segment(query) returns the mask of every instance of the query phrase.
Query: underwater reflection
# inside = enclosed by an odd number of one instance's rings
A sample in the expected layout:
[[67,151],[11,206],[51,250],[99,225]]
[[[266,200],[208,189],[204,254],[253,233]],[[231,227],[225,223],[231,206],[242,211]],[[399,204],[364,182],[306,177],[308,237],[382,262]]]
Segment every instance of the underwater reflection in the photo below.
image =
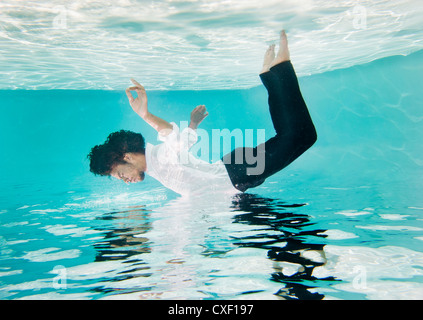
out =
[[[335,277],[317,278],[313,276],[314,268],[324,265],[326,261],[324,250],[325,245],[323,239],[327,236],[323,234],[326,230],[314,228],[314,224],[308,215],[295,212],[296,209],[304,206],[307,204],[289,204],[277,199],[266,198],[251,194],[239,194],[234,198],[232,207],[234,212],[241,212],[234,216],[234,223],[256,226],[265,232],[234,239],[233,243],[240,247],[250,247],[268,250],[267,255],[273,262],[275,272],[271,274],[271,280],[285,284],[275,295],[288,299],[315,300],[323,299],[324,295],[317,292],[312,292],[311,289],[322,286],[316,283],[322,281],[335,281]],[[261,237],[265,237],[267,241],[258,241]]]
[[[148,284],[145,288],[145,279],[151,276],[151,268],[142,258],[143,255],[151,252],[151,245],[148,238],[144,236],[152,228],[149,216],[151,210],[147,210],[144,205],[139,206],[131,206],[105,213],[96,218],[97,225],[95,229],[103,234],[102,239],[95,243],[93,247],[96,253],[93,263],[93,268],[98,270],[98,281],[95,287],[89,290],[96,293],[113,295],[137,293],[149,289]],[[135,284],[126,285],[127,281]]]
[[[136,298],[146,299],[153,298],[206,298],[222,289],[215,281],[216,272],[222,272],[222,276],[230,283],[235,274],[227,273],[233,260],[229,260],[227,255],[241,248],[248,248],[267,251],[267,258],[262,259],[261,265],[270,267],[260,270],[262,274],[268,273],[268,281],[282,285],[278,291],[266,292],[271,296],[283,299],[319,300],[324,298],[323,294],[316,292],[321,287],[330,286],[333,281],[337,281],[334,277],[318,278],[313,275],[314,268],[324,265],[326,261],[324,250],[326,230],[317,228],[307,213],[307,204],[290,204],[277,199],[268,198],[253,194],[244,193],[228,198],[214,197],[210,195],[201,199],[189,199],[179,198],[172,200],[153,210],[141,206],[129,207],[107,213],[98,218],[104,224],[103,231],[104,237],[93,246],[97,252],[95,262],[112,261],[119,264],[116,268],[114,276],[104,280],[113,283],[131,280],[130,285],[123,289],[114,284],[109,284],[107,289],[98,287],[96,291],[113,294],[128,293],[136,294]],[[259,293],[263,290],[252,287],[247,290],[240,290],[239,294]],[[263,256],[258,252],[255,256],[253,251],[251,258]]]
[[96,229],[104,231],[104,237],[101,242],[96,243],[94,246],[97,252],[95,260],[96,261],[119,260],[131,258],[130,257],[138,254],[151,252],[147,238],[142,236],[151,229],[151,224],[148,218],[149,216],[149,210],[147,210],[142,206],[133,206],[120,211],[112,211],[98,218],[104,221],[113,221],[113,227],[111,230],[109,225],[104,228],[105,229],[99,228]]

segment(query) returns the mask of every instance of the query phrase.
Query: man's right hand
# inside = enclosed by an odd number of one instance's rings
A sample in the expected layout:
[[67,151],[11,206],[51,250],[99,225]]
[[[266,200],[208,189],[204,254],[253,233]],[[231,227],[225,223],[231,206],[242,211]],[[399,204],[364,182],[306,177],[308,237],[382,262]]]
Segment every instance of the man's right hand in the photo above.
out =
[[[127,88],[125,92],[126,92],[129,102],[132,108],[138,115],[144,119],[147,116],[148,112],[148,101],[146,91],[144,87],[135,80],[131,78],[131,80],[134,85],[134,86]],[[135,98],[133,97],[131,91],[135,91],[139,97]]]
[[[146,122],[159,132],[164,129],[168,129],[168,133],[162,134],[165,135],[172,131],[173,127],[170,123],[152,114],[148,110],[148,104],[146,91],[144,87],[135,80],[131,79],[134,85],[134,86],[127,88],[125,92],[126,92],[130,104],[133,110]],[[135,91],[139,97],[135,98],[133,97],[131,91]]]

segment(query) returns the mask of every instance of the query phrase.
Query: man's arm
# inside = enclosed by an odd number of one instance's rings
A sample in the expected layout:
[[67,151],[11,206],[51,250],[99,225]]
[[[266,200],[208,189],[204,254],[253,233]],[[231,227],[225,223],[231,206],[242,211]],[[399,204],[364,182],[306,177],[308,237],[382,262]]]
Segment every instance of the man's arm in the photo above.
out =
[[[143,86],[133,79],[131,80],[135,86],[130,87],[126,89],[126,93],[130,104],[132,108],[138,115],[158,132],[164,129],[170,129],[167,134],[170,133],[173,128],[171,124],[163,119],[160,118],[152,114],[148,111],[148,101],[146,91]],[[131,90],[135,91],[139,97],[135,98],[132,95]]]

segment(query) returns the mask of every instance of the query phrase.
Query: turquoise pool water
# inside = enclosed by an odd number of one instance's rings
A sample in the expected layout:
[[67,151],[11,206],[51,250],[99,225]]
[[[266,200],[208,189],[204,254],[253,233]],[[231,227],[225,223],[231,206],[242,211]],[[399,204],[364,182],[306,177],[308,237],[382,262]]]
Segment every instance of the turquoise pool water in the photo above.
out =
[[[423,93],[421,89],[423,66],[421,7],[417,1],[329,1],[311,0],[279,6],[279,1],[191,1],[87,1],[72,1],[65,4],[39,1],[25,4],[5,0],[0,3],[0,217],[0,299],[319,299],[423,299],[423,147]],[[133,76],[147,87],[151,112],[171,122],[187,121],[194,106],[205,104],[210,114],[200,127],[210,133],[215,129],[264,129],[268,139],[274,134],[267,108],[267,95],[257,76],[265,46],[274,41],[281,26],[287,29],[294,66],[298,73],[301,88],[318,133],[318,142],[289,167],[268,179],[263,185],[232,197],[206,194],[186,200],[147,176],[143,183],[128,185],[114,179],[91,175],[86,157],[92,146],[103,142],[109,133],[123,128],[143,133],[148,143],[158,143],[156,132],[133,113],[123,90]],[[223,151],[214,150],[209,160],[217,160]],[[241,146],[241,141],[233,141],[229,148]]]
[[[94,177],[88,171],[85,157],[91,146],[102,141],[109,132],[122,128],[143,132],[147,140],[156,143],[156,133],[131,112],[122,91],[80,91],[74,90],[22,91],[1,91],[1,166],[2,170],[0,208],[0,298],[5,299],[119,299],[241,299],[411,299],[423,297],[422,200],[422,94],[420,87],[423,51],[406,56],[394,56],[363,65],[300,78],[300,83],[319,135],[317,144],[288,168],[269,179],[264,185],[229,200],[208,195],[187,201],[147,176],[145,183],[129,185],[107,178]],[[261,86],[246,90],[204,91],[155,91],[150,93],[151,108],[160,116],[177,121],[185,120],[192,106],[201,103],[207,104],[210,114],[202,128],[265,128],[267,134],[273,134],[266,103],[266,92]]]

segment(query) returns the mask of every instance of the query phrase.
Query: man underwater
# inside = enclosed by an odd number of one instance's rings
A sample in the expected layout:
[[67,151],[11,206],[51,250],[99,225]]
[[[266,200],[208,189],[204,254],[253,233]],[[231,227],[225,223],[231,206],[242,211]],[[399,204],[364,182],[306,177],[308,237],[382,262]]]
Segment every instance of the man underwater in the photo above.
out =
[[[317,141],[317,134],[306,105],[302,96],[294,69],[291,63],[286,34],[283,30],[280,34],[279,50],[275,55],[275,46],[271,45],[265,53],[263,67],[259,75],[268,92],[268,106],[276,135],[255,148],[243,147],[237,148],[214,163],[209,163],[193,156],[188,150],[197,142],[197,128],[208,114],[205,105],[197,106],[192,112],[189,126],[180,132],[176,124],[167,122],[149,112],[147,95],[144,87],[132,78],[133,86],[126,89],[129,102],[135,112],[158,132],[158,139],[164,143],[156,145],[146,144],[141,134],[123,130],[109,134],[104,144],[93,147],[88,156],[90,163],[90,171],[97,175],[111,176],[130,184],[143,181],[146,173],[157,180],[166,187],[182,195],[212,191],[231,193],[243,192],[260,185],[269,177],[286,167],[312,146]],[[253,156],[258,159],[263,159],[264,163],[263,169],[258,173],[251,170],[254,163],[250,160]],[[134,98],[131,91],[135,91],[138,96]]]

